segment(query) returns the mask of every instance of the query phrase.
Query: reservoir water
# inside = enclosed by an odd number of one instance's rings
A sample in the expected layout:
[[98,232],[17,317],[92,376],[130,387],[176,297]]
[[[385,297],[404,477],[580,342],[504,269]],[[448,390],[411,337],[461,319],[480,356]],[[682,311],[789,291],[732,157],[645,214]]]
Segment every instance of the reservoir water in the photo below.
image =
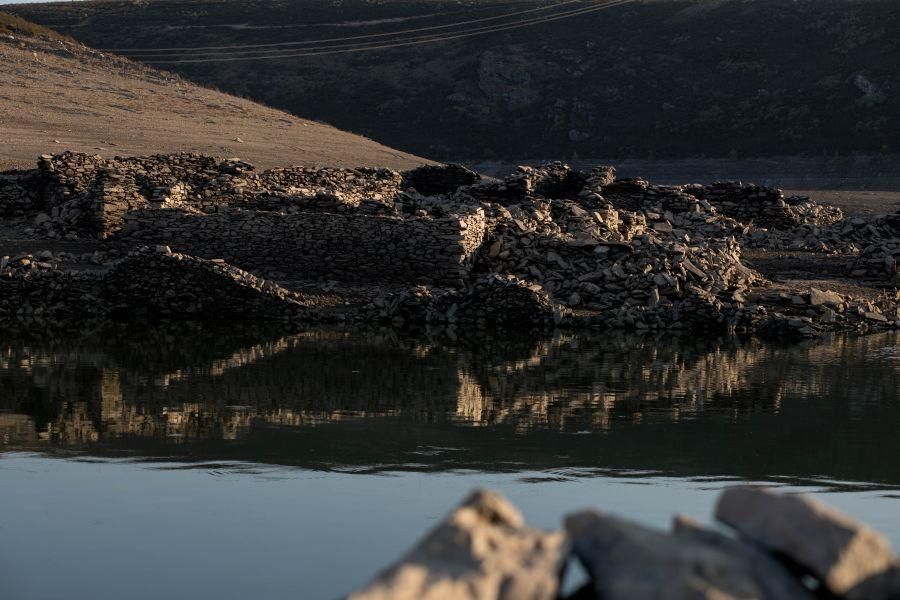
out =
[[0,336],[0,598],[7,600],[191,597],[330,598],[348,592],[397,557],[476,485],[499,490],[521,508],[530,524],[556,528],[565,512],[591,505],[665,528],[678,511],[708,521],[718,489],[749,480],[811,492],[878,528],[900,544],[900,333],[786,344],[734,338],[707,339],[564,333],[542,339],[459,338],[444,332],[405,337],[392,332],[358,333],[322,330],[290,333],[189,328],[167,331],[109,331],[65,337]]

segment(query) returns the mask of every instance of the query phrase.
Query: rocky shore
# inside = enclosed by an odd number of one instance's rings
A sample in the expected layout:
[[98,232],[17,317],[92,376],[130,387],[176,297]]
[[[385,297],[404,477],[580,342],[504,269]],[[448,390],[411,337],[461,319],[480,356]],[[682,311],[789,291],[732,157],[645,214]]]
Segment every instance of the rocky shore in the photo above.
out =
[[586,173],[559,163],[520,168],[504,179],[489,179],[459,166],[429,166],[410,171],[292,167],[259,172],[241,159],[219,160],[192,154],[113,159],[66,153],[41,157],[36,169],[0,173],[0,215],[4,216],[0,254],[0,319],[17,326],[78,327],[86,321],[233,318],[301,323],[385,324],[408,326],[544,329],[555,327],[678,331],[755,332],[776,336],[811,337],[826,331],[872,331],[900,327],[900,214],[846,218],[840,209],[802,197],[785,197],[780,190],[739,182],[657,187],[641,179],[616,178],[614,168],[599,166]]
[[[686,599],[800,599],[895,600],[900,598],[900,562],[886,538],[869,527],[812,498],[755,487],[733,487],[722,492],[715,509],[716,526],[710,528],[686,516],[675,516],[671,532],[659,530],[592,509],[565,516],[563,529],[549,532],[527,527],[517,509],[502,497],[487,491],[476,491],[394,564],[348,598],[352,600],[467,598],[552,600],[556,598],[626,600],[647,598]],[[563,592],[563,576],[573,561],[580,562],[589,580],[574,592]]]

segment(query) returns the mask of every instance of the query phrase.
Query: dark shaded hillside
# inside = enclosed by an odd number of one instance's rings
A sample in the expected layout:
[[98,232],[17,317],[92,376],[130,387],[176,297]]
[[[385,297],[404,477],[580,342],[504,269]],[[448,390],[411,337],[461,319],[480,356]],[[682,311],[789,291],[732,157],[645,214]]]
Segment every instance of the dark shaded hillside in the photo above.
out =
[[[647,0],[536,26],[432,44],[364,52],[238,62],[160,65],[198,81],[372,137],[384,143],[433,158],[480,159],[589,156],[626,157],[821,155],[900,152],[900,4],[894,0]],[[100,48],[148,48],[296,42],[427,27],[536,8],[543,3],[515,0],[448,2],[429,0],[367,2],[363,0],[319,1],[160,0],[149,2],[107,2],[19,5],[8,9]]]

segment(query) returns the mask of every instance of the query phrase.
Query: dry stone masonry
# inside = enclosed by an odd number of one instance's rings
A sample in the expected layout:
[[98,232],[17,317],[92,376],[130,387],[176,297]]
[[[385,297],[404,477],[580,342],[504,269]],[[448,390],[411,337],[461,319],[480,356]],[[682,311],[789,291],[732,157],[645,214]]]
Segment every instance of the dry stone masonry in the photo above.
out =
[[[168,289],[168,298],[194,297],[199,307],[222,307],[228,294],[269,293],[249,277],[279,286],[284,310],[245,309],[246,298],[234,301],[245,318],[325,319],[464,326],[589,326],[601,328],[751,331],[808,336],[835,329],[868,330],[897,326],[897,273],[900,215],[846,219],[838,209],[753,184],[655,186],[642,179],[617,179],[613,167],[599,166],[586,173],[560,163],[520,168],[502,180],[489,179],[458,165],[423,167],[403,173],[382,169],[283,168],[260,172],[240,159],[220,160],[193,154],[106,159],[79,153],[42,156],[35,170],[0,173],[0,211],[18,243],[45,244],[51,261],[27,251],[7,254],[3,264],[5,314],[25,318],[60,312],[70,298],[59,289],[86,289],[98,299],[91,314],[169,318],[198,316],[208,309],[182,310],[184,304],[160,305],[160,299],[125,293],[113,303],[111,288],[136,284],[139,275]],[[858,297],[812,286],[786,294],[744,260],[747,251],[794,250],[842,258],[847,279],[880,288],[880,296]],[[209,299],[206,265],[223,265],[243,273]],[[24,291],[44,285],[38,281],[53,282],[55,304]],[[294,293],[302,292],[323,305],[296,310]],[[228,279],[225,267],[217,267],[217,283]],[[170,247],[172,253],[136,249]],[[180,287],[174,285],[179,269],[184,271]],[[824,303],[819,292],[834,294]],[[77,253],[71,245],[91,246]]]

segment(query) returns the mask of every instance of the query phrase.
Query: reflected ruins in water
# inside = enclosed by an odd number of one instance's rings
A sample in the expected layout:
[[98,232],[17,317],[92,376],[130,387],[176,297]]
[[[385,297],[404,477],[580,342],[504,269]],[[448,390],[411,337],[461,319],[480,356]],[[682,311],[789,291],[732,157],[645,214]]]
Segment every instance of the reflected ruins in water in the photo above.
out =
[[567,334],[537,341],[501,342],[487,338],[466,340],[318,331],[271,337],[247,331],[213,332],[197,329],[178,332],[86,336],[64,339],[0,340],[0,451],[18,449],[95,455],[184,460],[238,460],[366,472],[396,469],[441,469],[516,470],[520,468],[593,470],[630,469],[686,475],[823,478],[898,484],[900,476],[889,457],[900,456],[900,442],[892,429],[900,416],[900,333],[836,338],[784,347],[753,340],[682,340]]

